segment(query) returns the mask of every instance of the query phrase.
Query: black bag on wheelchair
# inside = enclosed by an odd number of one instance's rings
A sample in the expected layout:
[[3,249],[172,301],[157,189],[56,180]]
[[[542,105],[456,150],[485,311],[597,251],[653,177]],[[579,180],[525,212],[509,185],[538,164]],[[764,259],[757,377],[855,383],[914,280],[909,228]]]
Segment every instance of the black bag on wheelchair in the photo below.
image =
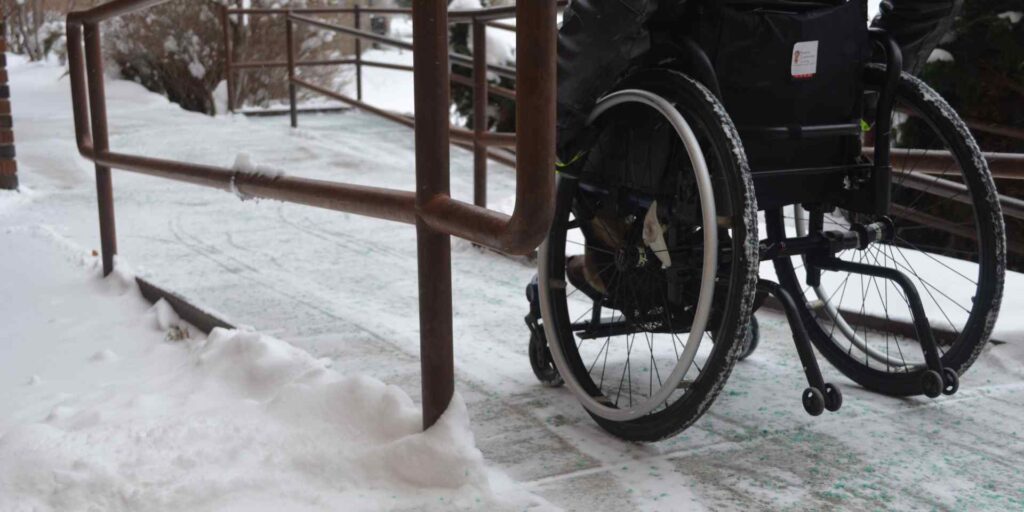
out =
[[[863,70],[871,55],[865,0],[854,0],[829,3],[776,0],[733,0],[728,2],[699,2],[687,18],[685,33],[706,53],[716,74],[724,105],[740,132],[753,172],[808,169],[856,164],[860,154],[860,128],[864,87]],[[789,177],[792,185],[807,184],[798,174]],[[779,187],[788,188],[785,175],[780,175]]]

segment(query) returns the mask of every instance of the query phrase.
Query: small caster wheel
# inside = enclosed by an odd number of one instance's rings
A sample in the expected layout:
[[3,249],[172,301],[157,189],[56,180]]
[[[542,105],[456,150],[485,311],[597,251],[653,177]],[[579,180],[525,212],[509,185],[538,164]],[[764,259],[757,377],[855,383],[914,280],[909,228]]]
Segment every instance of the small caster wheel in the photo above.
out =
[[743,349],[739,357],[739,361],[745,360],[754,353],[759,343],[759,339],[760,335],[759,330],[759,324],[755,316],[751,316],[749,328],[743,342]]
[[841,390],[836,386],[828,382],[824,387],[824,407],[831,412],[835,412],[839,410],[843,403],[843,396]]
[[818,416],[822,414],[825,408],[825,400],[824,396],[818,388],[809,387],[804,390],[802,397],[803,405],[806,412],[812,416]]
[[534,374],[543,385],[549,387],[561,387],[564,383],[557,369],[554,365],[546,340],[543,334],[532,333],[530,338],[529,347],[529,358]]
[[937,371],[932,370],[928,370],[923,373],[921,380],[922,388],[925,395],[931,398],[939,397],[943,391],[944,385],[942,377]]
[[943,368],[944,386],[941,392],[948,396],[956,393],[959,388],[959,377],[955,370],[949,367]]

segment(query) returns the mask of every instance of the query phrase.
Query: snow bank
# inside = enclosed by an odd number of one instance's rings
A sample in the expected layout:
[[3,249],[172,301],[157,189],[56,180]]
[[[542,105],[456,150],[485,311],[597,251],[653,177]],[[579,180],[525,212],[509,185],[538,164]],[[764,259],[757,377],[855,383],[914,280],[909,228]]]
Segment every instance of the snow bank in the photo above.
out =
[[[151,307],[141,298],[130,270],[122,263],[111,277],[101,280],[96,256],[83,251],[63,252],[52,242],[60,238],[50,230],[8,230],[0,234],[6,254],[0,280],[10,284],[4,292],[23,300],[0,309],[0,383],[3,387],[0,422],[0,510],[202,511],[207,510],[375,510],[383,508],[430,509],[470,508],[494,501],[481,452],[476,448],[465,405],[458,395],[438,425],[421,433],[419,408],[402,390],[369,377],[340,375],[329,364],[285,342],[252,331],[219,329],[206,338],[182,322],[165,302]],[[92,275],[87,278],[68,261],[83,263]]]

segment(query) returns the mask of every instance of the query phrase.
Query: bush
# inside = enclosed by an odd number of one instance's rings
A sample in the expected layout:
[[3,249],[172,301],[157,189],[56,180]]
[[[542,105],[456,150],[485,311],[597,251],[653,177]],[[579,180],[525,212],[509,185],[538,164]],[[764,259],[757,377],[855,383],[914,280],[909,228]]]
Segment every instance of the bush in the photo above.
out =
[[[209,114],[219,113],[214,93],[226,76],[223,27],[220,12],[221,1],[176,0],[111,22],[105,34],[107,56],[120,70],[122,75],[166,96],[186,109]],[[234,62],[283,62],[287,59],[284,18],[280,15],[237,15],[230,18]],[[288,100],[287,69],[279,67],[235,71],[235,105],[263,107]],[[351,37],[298,24],[295,31],[297,60],[337,59],[354,53],[354,43]],[[302,67],[299,74],[307,80],[330,89],[336,89],[345,84],[345,71],[338,66]],[[293,8],[334,6],[342,7],[350,3],[325,0],[294,0],[287,5]],[[352,26],[352,15],[317,16],[326,21]],[[280,3],[273,0],[253,0],[251,8],[281,8]]]
[[138,13],[111,20],[104,28],[106,57],[120,69],[122,77],[136,81],[153,91],[163,94],[187,110],[212,114],[216,109],[212,93],[224,75],[223,40],[217,5],[211,2],[183,1],[177,0]]
[[5,37],[10,51],[27,56],[32,61],[44,60],[52,55],[63,59],[65,55],[64,15],[70,10],[92,5],[96,0],[0,0],[2,7],[5,26]]

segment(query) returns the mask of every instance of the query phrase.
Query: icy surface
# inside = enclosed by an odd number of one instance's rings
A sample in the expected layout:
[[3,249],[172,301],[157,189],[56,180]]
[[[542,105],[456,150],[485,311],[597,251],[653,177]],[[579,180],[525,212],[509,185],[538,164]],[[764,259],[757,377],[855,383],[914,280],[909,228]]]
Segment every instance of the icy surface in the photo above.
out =
[[[761,312],[762,344],[752,359],[738,365],[709,413],[680,436],[648,446],[618,442],[599,429],[568,392],[540,387],[529,370],[522,290],[535,270],[519,261],[487,253],[459,240],[453,241],[456,385],[468,408],[473,434],[487,464],[510,477],[488,476],[495,495],[524,488],[538,496],[525,503],[576,510],[952,509],[1012,510],[1024,507],[1024,478],[1019,460],[1024,450],[1024,342],[1019,334],[1004,345],[989,347],[963,379],[959,395],[936,400],[886,398],[861,390],[825,364],[826,379],[843,387],[846,402],[841,412],[810,419],[798,400],[805,385],[786,323],[771,312]],[[222,192],[120,172],[114,174],[120,252],[136,264],[136,271],[187,297],[307,352],[343,378],[364,374],[399,387],[415,404],[419,399],[419,351],[414,230],[406,226],[270,201],[242,203]],[[292,175],[413,190],[413,138],[410,130],[365,114],[302,115],[299,130],[290,130],[286,118],[207,117],[188,113],[128,82],[107,82],[114,149],[230,167],[238,152]],[[29,193],[0,193],[0,282],[21,274],[28,263],[13,263],[8,248],[23,242],[8,230],[44,230],[85,248],[98,248],[92,167],[75,153],[67,79],[59,68],[11,61],[12,94],[21,178]],[[0,430],[33,423],[40,432],[20,434],[50,439],[54,423],[70,429],[78,411],[91,406],[118,417],[117,401],[100,404],[106,392],[119,397],[117,372],[146,350],[173,350],[174,357],[151,359],[153,379],[184,368],[162,366],[177,361],[187,366],[196,353],[179,343],[167,343],[134,297],[117,318],[146,326],[140,336],[106,337],[92,344],[73,338],[38,365],[0,371]],[[41,462],[70,465],[68,471],[47,474],[47,486],[73,481],[81,474],[117,475],[121,468],[158,479],[188,472],[169,466],[133,466],[114,451],[93,456]],[[10,339],[8,313],[28,300],[7,292],[0,296],[0,365],[24,351],[34,353],[39,339]],[[198,386],[217,392],[170,394],[183,400],[205,400],[219,393],[238,399],[240,376],[220,366],[189,369],[208,378]],[[237,419],[212,408],[195,412],[195,419],[237,420],[239,429],[252,429],[245,413],[279,421],[284,415],[256,395],[250,411],[239,399]],[[472,156],[452,149],[452,191],[460,199],[472,198]],[[509,209],[514,188],[510,170],[492,164],[489,190],[494,204]],[[1021,329],[1021,287],[1009,285],[998,329]],[[40,279],[32,291],[42,297],[30,310],[40,316],[56,312],[66,287],[49,287]],[[332,466],[309,466],[309,482],[284,479],[280,485],[314,485],[321,477],[339,485],[359,485]],[[220,479],[255,471],[243,444]],[[342,437],[348,433],[320,420],[308,422],[310,431]],[[172,448],[184,463],[204,445],[181,442]],[[66,262],[41,259],[38,275],[57,274]],[[15,476],[35,471],[4,455],[0,460]],[[162,445],[155,443],[135,461],[160,461]],[[71,333],[76,324],[53,313],[53,329]],[[159,416],[168,404],[141,399],[139,407]],[[284,460],[267,458],[259,471],[283,471]],[[121,360],[92,363],[89,357],[108,349]],[[83,383],[62,384],[60,376],[81,371]],[[100,495],[108,485],[76,488],[84,495]],[[249,510],[274,497],[253,492]],[[339,509],[311,502],[306,509]],[[406,477],[388,474],[389,486]],[[299,429],[283,421],[267,425]],[[324,461],[310,449],[310,462]]]

